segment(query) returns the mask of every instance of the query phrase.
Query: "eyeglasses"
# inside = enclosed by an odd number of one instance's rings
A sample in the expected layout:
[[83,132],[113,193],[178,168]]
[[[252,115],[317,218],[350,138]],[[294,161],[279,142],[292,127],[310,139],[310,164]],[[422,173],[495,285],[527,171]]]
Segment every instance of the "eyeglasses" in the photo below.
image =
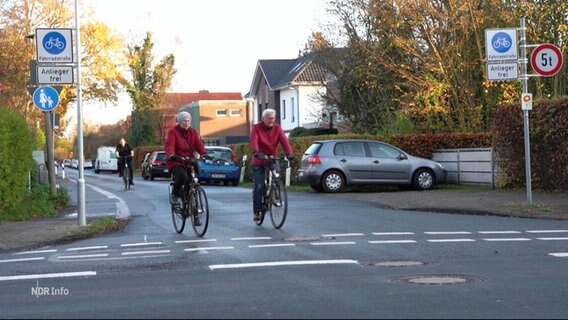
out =
[[191,122],[191,120],[182,120],[179,122]]

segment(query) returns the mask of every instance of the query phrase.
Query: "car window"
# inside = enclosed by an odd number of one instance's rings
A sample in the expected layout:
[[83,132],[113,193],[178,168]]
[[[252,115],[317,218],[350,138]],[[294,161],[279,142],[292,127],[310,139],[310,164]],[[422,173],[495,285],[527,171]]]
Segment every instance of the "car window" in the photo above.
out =
[[210,156],[212,161],[214,161],[220,159],[225,161],[228,162],[232,161],[232,150],[228,149],[208,149],[208,156]]
[[385,144],[379,143],[369,143],[369,148],[373,157],[385,158],[389,158],[393,159],[397,158],[400,154],[400,152],[396,149],[392,147]]
[[165,153],[157,153],[156,157],[156,161],[165,161]]
[[317,154],[322,146],[322,144],[320,143],[314,143],[305,151],[305,155],[312,155]]
[[335,155],[344,156],[353,156],[364,157],[366,156],[363,143],[361,142],[340,142],[342,143],[337,143],[334,149],[334,153]]

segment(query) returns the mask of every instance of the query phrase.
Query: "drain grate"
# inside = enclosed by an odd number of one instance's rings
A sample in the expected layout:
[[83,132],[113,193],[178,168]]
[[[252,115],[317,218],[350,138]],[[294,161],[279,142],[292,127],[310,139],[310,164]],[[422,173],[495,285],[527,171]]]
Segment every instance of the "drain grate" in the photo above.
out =
[[478,276],[465,275],[445,274],[434,274],[430,275],[419,275],[399,277],[392,280],[395,282],[399,282],[422,285],[453,285],[466,283],[473,282],[481,282],[487,280],[483,278]]

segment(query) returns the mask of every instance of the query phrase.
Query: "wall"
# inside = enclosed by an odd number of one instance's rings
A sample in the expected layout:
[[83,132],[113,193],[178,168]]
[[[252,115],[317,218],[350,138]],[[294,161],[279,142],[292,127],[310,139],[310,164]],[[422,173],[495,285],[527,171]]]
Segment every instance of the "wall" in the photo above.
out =
[[298,90],[299,97],[297,103],[299,107],[299,112],[300,126],[307,128],[311,128],[316,127],[321,119],[321,113],[323,109],[323,103],[319,100],[322,90],[326,89],[322,87],[311,87],[306,86],[304,87],[299,87]]

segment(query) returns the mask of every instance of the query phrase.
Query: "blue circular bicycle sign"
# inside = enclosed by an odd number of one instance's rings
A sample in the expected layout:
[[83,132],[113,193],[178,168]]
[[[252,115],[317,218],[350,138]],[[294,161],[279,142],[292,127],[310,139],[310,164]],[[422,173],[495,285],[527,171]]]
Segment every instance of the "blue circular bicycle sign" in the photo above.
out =
[[48,53],[56,55],[62,53],[65,49],[67,45],[65,37],[61,33],[53,31],[55,32],[50,32],[45,35],[43,39],[42,44],[44,48]]
[[498,32],[492,37],[491,44],[494,50],[500,53],[504,53],[508,51],[510,49],[513,42],[512,39],[508,33],[504,32]]

